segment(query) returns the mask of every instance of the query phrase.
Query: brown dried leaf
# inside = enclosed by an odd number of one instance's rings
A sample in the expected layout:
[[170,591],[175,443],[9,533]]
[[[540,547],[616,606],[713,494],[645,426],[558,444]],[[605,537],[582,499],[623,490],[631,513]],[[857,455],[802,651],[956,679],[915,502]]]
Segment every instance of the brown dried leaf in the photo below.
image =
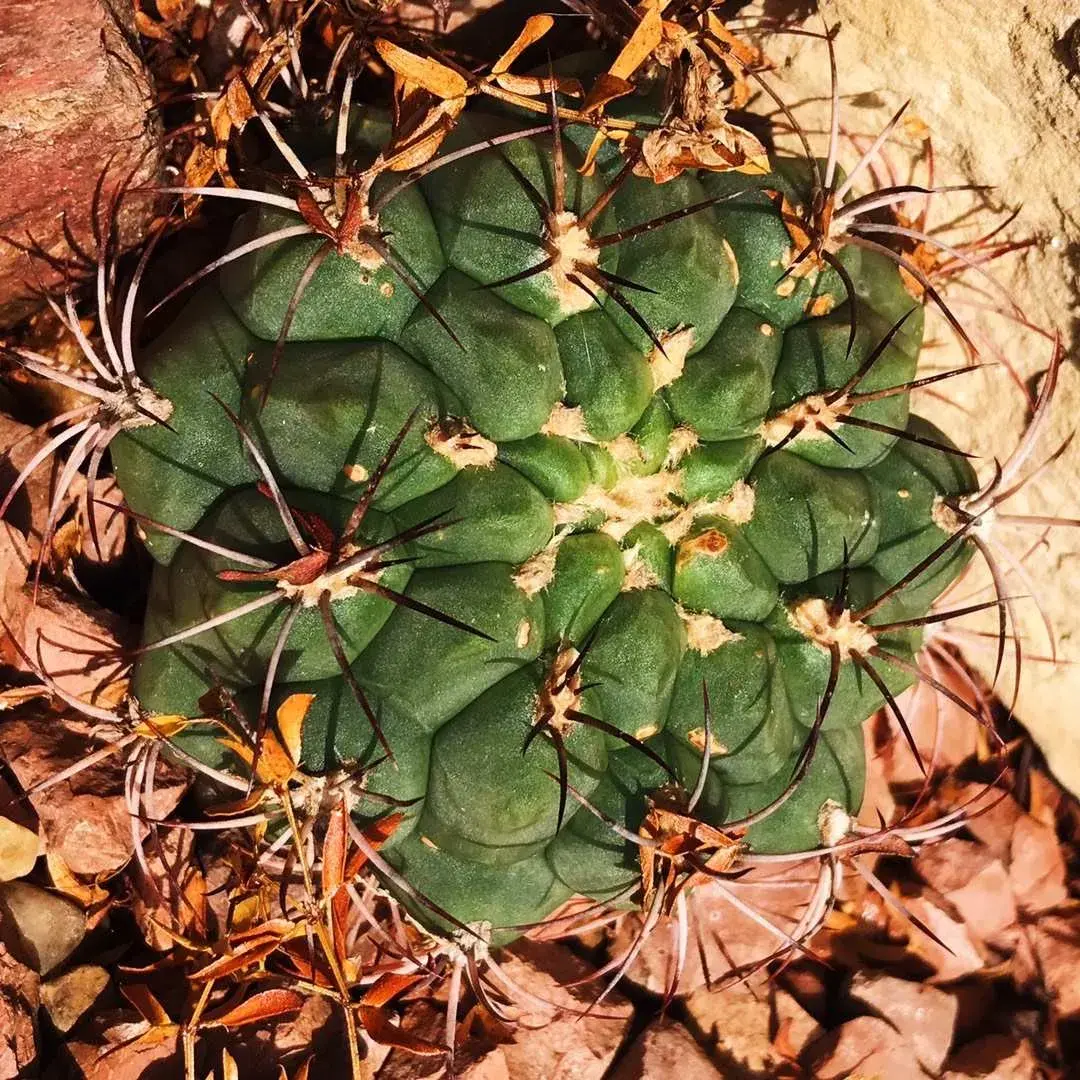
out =
[[418,1036],[393,1022],[392,1014],[384,1008],[367,1005],[362,1005],[358,1008],[360,1019],[367,1034],[377,1043],[406,1051],[411,1054],[424,1057],[443,1056],[446,1052],[446,1047]]
[[376,52],[404,84],[418,87],[443,100],[464,97],[469,87],[463,76],[435,60],[416,55],[385,39],[380,38],[375,41]]
[[287,1014],[299,1012],[306,999],[299,992],[282,988],[277,988],[256,993],[238,1005],[232,1007],[223,1012],[206,1018],[203,1023],[209,1026],[219,1026],[231,1029],[254,1023],[258,1023]]
[[531,15],[526,21],[518,36],[508,49],[496,60],[491,70],[493,74],[499,74],[507,71],[525,50],[543,38],[551,29],[554,24],[554,20],[549,14]]

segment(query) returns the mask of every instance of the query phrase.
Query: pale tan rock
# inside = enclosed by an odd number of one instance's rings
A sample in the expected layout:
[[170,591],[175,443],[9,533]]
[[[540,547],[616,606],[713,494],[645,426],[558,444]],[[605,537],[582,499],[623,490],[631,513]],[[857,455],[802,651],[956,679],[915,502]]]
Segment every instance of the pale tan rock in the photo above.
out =
[[[721,981],[736,968],[741,971],[773,953],[784,940],[738,909],[717,887],[707,883],[688,893],[689,944],[684,969],[676,991],[680,996]],[[784,873],[754,871],[725,887],[744,905],[750,905],[785,932],[791,932],[815,885],[814,867],[785,868]],[[628,980],[656,994],[665,994],[673,975],[677,931],[673,920],[661,920],[625,976]],[[609,958],[625,955],[643,924],[640,915],[627,915],[613,928],[608,948]]]
[[1031,926],[1031,935],[1045,985],[1053,999],[1059,1018],[1064,1020],[1080,1014],[1080,980],[1076,977],[1080,968],[1080,910],[1066,915],[1044,915]]
[[793,1057],[803,1053],[807,1047],[822,1035],[823,1029],[816,1019],[807,1012],[794,996],[782,989],[776,989],[773,998],[773,1006],[776,1031],[774,1045]]
[[39,1002],[39,978],[36,972],[22,963],[0,942],[0,1080],[8,1080],[33,1074],[32,1066],[37,1056],[37,1026],[36,1019]]
[[94,965],[81,965],[42,984],[41,989],[41,1001],[53,1024],[60,1032],[67,1033],[93,1004],[109,983],[109,974],[104,968]]
[[916,1061],[913,1050],[890,1024],[876,1017],[860,1016],[847,1022],[822,1038],[810,1050],[807,1063],[809,1074],[817,1080],[842,1080],[849,1077],[872,1077],[876,1080],[915,1080],[926,1075]]
[[757,986],[736,985],[726,989],[699,989],[684,1000],[687,1023],[703,1042],[713,1046],[716,1059],[729,1062],[744,1072],[769,1073],[783,1061],[772,1044],[772,1010],[768,985],[763,983]]
[[[995,185],[987,203],[998,211],[1023,207],[1012,236],[1038,235],[1039,248],[998,261],[991,269],[1034,323],[1061,332],[1070,355],[1076,356],[1077,297],[1075,252],[1080,241],[1080,191],[1075,180],[1080,163],[1080,77],[1066,64],[1065,36],[1076,18],[1075,0],[999,4],[990,20],[980,0],[822,0],[820,7],[827,22],[843,26],[836,43],[846,130],[879,131],[904,98],[913,97],[910,115],[926,122],[932,132],[938,184],[962,182]],[[976,463],[982,477],[1016,444],[1026,419],[1028,403],[1002,370],[989,370],[951,382],[947,396],[959,408],[923,393],[915,395],[915,410],[928,416],[982,459]],[[1074,791],[1080,790],[1080,724],[1063,722],[1061,704],[1080,698],[1080,666],[1058,666],[1025,662],[1017,714],[1041,746],[1056,777]],[[1047,547],[1032,551],[1024,564],[1061,641],[1063,655],[1072,659],[1080,625],[1080,530],[1055,529]],[[953,288],[949,298],[988,359],[1006,355],[1024,381],[1046,369],[1051,343],[1004,318],[975,308],[987,298]],[[806,38],[771,36],[766,47],[781,69],[776,81],[788,101],[799,102],[798,117],[812,131],[826,131],[821,108],[806,101],[827,99],[828,71],[824,46]],[[1059,461],[1006,505],[1011,512],[1077,515],[1075,477],[1080,470],[1080,443],[1075,442]],[[1080,393],[1080,372],[1065,364],[1054,416],[1032,464],[1045,459],[1074,427]],[[928,319],[928,336],[941,344],[932,352],[935,370],[956,366],[963,353],[939,316]],[[1045,654],[1049,647],[1033,603],[1016,603],[1021,635],[1032,654]],[[969,639],[964,654],[985,676],[993,674],[994,650]],[[1020,556],[1035,543],[1036,533],[1017,530],[1006,542]],[[993,614],[965,621],[964,625],[993,630]],[[945,222],[956,204],[941,204],[931,221]],[[972,576],[965,594],[971,596],[987,577],[981,572]],[[999,687],[1012,686],[1009,651]],[[906,177],[901,154],[893,152],[893,162]],[[982,215],[983,227],[1005,215]],[[844,155],[849,165],[859,157],[856,151]]]
[[966,1045],[950,1058],[940,1080],[1035,1080],[1042,1075],[1030,1043],[1007,1035],[991,1035]]
[[741,1072],[726,1070],[717,1066],[703,1051],[683,1027],[671,1021],[661,1021],[646,1029],[619,1060],[608,1080],[691,1080],[716,1080],[720,1078],[742,1076]]
[[891,1024],[912,1047],[921,1065],[932,1074],[940,1071],[948,1055],[952,1043],[958,1006],[956,998],[934,986],[901,979],[882,973],[859,972],[854,975],[848,989],[849,997]]
[[47,974],[64,961],[82,941],[86,927],[86,919],[82,910],[67,898],[24,881],[0,882],[0,933],[6,946],[22,961],[42,975]]
[[909,926],[910,941],[909,949],[929,963],[935,972],[929,979],[934,982],[949,982],[973,973],[986,966],[984,957],[971,932],[965,924],[947,913],[924,896],[904,897],[904,904],[908,911],[930,929],[947,948],[943,948],[914,925]]
[[1029,815],[1025,815],[1017,822],[1012,839],[1009,875],[1018,904],[1027,914],[1034,914],[1062,904],[1068,897],[1064,855],[1054,829],[1037,821]]
[[937,844],[930,845],[920,851],[913,865],[924,881],[948,900],[962,917],[968,929],[984,941],[989,941],[1016,924],[1018,914],[1009,873],[1003,864],[984,845],[957,838],[949,838]]

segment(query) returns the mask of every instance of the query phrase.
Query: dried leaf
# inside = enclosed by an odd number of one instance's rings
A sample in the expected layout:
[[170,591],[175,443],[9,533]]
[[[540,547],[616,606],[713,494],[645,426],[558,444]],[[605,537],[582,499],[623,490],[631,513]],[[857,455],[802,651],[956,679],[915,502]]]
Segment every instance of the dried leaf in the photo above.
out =
[[446,1047],[418,1036],[393,1023],[392,1014],[383,1008],[366,1005],[360,1005],[358,1010],[363,1027],[372,1040],[380,1044],[404,1050],[415,1055],[429,1057],[440,1056],[446,1054]]
[[492,74],[499,74],[507,71],[525,50],[543,38],[551,29],[554,24],[554,20],[549,14],[531,15],[526,21],[518,36],[508,49],[498,58],[492,67]]
[[440,99],[447,100],[464,96],[469,88],[463,76],[435,60],[416,55],[385,39],[380,38],[375,41],[376,51],[391,70],[407,84],[418,86]]
[[285,748],[294,763],[300,761],[302,745],[302,726],[308,712],[316,696],[311,693],[294,693],[285,699],[276,711],[276,724]]
[[231,1029],[299,1011],[306,1000],[300,992],[281,988],[277,988],[256,993],[241,1003],[221,1013],[208,1017],[204,1021],[205,1025],[226,1027]]

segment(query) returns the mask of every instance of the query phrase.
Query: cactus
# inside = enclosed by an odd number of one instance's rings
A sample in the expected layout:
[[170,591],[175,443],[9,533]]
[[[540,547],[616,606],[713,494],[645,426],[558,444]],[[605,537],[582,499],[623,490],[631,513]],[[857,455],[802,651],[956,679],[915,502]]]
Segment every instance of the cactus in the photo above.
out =
[[[611,154],[583,168],[591,134],[583,124],[524,129],[512,111],[467,111],[430,167],[402,177],[381,167],[390,123],[370,108],[348,122],[345,154],[355,171],[347,187],[309,172],[298,196],[252,192],[229,250],[138,362],[141,375],[171,407],[167,425],[125,427],[110,444],[118,478],[157,565],[131,690],[143,711],[200,718],[215,695],[262,734],[285,704],[303,702],[300,766],[307,775],[347,774],[354,822],[398,815],[380,863],[391,887],[426,926],[503,943],[577,893],[608,903],[638,899],[646,851],[689,815],[714,835],[684,866],[708,875],[733,852],[798,853],[842,838],[861,803],[865,765],[861,722],[910,683],[926,612],[967,561],[968,545],[948,505],[976,488],[966,456],[908,408],[923,331],[923,310],[889,252],[839,238],[801,254],[794,222],[808,221],[826,164],[783,159],[724,172],[690,169],[661,184]],[[234,765],[220,743],[180,733],[175,744],[219,770]],[[647,881],[648,904],[665,895]]]

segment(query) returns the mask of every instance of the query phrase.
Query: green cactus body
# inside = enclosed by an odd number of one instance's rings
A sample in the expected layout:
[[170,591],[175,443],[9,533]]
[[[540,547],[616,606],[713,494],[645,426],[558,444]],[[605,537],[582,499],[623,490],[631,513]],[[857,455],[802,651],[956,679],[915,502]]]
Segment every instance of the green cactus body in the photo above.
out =
[[[973,488],[966,462],[882,430],[894,427],[945,438],[909,413],[903,392],[852,409],[878,427],[838,427],[844,446],[810,427],[788,440],[800,409],[848,382],[901,316],[909,316],[856,389],[889,389],[913,378],[923,317],[889,261],[852,248],[836,253],[858,290],[852,304],[834,270],[783,277],[793,249],[774,194],[808,197],[797,168],[764,177],[686,175],[663,186],[632,176],[586,229],[577,225],[606,184],[570,171],[552,266],[530,277],[546,227],[533,195],[551,202],[556,178],[550,135],[465,156],[390,199],[379,218],[426,303],[372,250],[329,254],[302,295],[271,381],[275,338],[317,239],[293,238],[236,261],[203,288],[141,360],[142,373],[174,404],[170,425],[123,433],[112,445],[117,474],[131,509],[153,521],[255,559],[244,562],[147,525],[147,543],[157,562],[145,632],[149,645],[217,616],[221,623],[140,657],[132,687],[144,710],[199,717],[207,690],[224,687],[254,716],[269,666],[276,663],[268,713],[294,692],[315,695],[302,727],[302,769],[311,774],[350,769],[353,816],[367,822],[395,807],[403,815],[384,856],[429,904],[403,899],[429,925],[490,923],[504,941],[576,892],[604,900],[625,895],[638,873],[635,848],[602,818],[636,831],[660,787],[695,788],[706,743],[703,687],[711,703],[709,763],[697,812],[717,826],[767,807],[788,785],[830,677],[829,602],[847,577],[847,611],[858,612],[947,539],[938,500]],[[878,684],[848,656],[849,636],[819,745],[797,790],[744,836],[752,851],[792,852],[820,845],[822,808],[860,809],[865,761],[860,725],[883,701]],[[360,527],[336,557],[391,546],[350,575],[301,582],[250,576],[300,559],[235,425],[210,393],[235,412],[278,482],[313,560],[340,532],[403,429]],[[870,622],[893,623],[923,613],[968,557],[959,546],[878,609]],[[297,222],[288,213],[257,211],[240,220],[236,243]],[[910,662],[918,631],[893,629],[875,643]],[[477,119],[454,134],[460,145],[507,129],[505,118]],[[634,227],[720,195],[726,200],[647,231]],[[874,671],[893,693],[911,681],[905,671],[873,658]],[[623,231],[630,238],[593,250],[590,241]],[[570,167],[581,161],[570,137],[563,148]]]

